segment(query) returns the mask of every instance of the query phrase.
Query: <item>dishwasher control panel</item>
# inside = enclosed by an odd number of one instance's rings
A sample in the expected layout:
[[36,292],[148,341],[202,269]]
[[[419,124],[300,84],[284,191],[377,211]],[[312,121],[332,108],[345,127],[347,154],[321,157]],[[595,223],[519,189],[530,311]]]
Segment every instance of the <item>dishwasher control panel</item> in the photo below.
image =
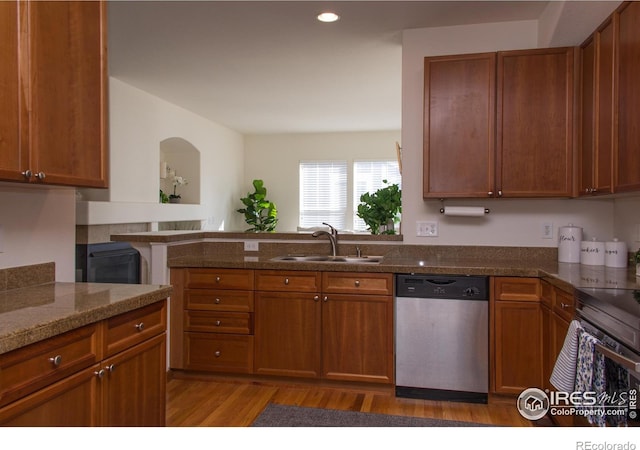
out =
[[485,276],[438,275],[418,274],[398,274],[396,277],[396,297],[403,297],[430,298],[436,298],[478,300],[489,300],[489,278]]

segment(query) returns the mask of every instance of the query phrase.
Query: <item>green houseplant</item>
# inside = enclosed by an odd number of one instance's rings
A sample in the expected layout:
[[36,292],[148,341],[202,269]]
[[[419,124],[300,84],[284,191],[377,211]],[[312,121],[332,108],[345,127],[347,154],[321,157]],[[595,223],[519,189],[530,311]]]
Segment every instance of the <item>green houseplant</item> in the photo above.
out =
[[[367,192],[360,197],[360,203],[357,209],[357,216],[363,220],[372,234],[395,234],[393,223],[398,222],[401,211],[401,191],[398,184],[393,184],[379,189],[372,194]],[[383,180],[384,185],[388,183],[387,180]]]
[[244,208],[238,209],[237,212],[244,214],[245,220],[252,227],[244,231],[251,232],[274,232],[278,221],[276,204],[266,199],[267,190],[264,186],[263,180],[253,179],[254,193],[248,193],[246,197],[241,198]]

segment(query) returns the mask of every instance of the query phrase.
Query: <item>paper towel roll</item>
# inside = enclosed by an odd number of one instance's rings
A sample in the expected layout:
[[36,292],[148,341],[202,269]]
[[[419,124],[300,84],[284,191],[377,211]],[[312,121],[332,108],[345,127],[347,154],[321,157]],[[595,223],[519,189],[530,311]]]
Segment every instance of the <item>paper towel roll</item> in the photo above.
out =
[[476,217],[480,217],[485,215],[486,211],[484,207],[472,207],[452,206],[448,206],[444,208],[444,215],[449,216],[459,216]]

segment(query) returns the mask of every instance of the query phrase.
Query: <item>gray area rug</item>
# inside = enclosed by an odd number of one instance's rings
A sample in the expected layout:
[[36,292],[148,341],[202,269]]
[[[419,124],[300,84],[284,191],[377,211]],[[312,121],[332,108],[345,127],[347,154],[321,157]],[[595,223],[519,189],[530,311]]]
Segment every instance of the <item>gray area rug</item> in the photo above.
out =
[[491,425],[464,422],[402,416],[324,409],[274,404],[269,404],[250,426],[255,427],[485,427]]

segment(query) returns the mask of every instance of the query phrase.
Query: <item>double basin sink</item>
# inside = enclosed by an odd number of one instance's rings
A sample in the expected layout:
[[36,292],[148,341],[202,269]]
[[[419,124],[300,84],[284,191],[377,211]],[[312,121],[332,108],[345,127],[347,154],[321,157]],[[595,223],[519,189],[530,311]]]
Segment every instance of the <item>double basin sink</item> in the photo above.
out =
[[358,264],[376,264],[380,263],[384,256],[360,256],[352,255],[354,256],[305,255],[291,254],[289,255],[279,256],[271,259],[271,261],[307,262],[316,262]]

